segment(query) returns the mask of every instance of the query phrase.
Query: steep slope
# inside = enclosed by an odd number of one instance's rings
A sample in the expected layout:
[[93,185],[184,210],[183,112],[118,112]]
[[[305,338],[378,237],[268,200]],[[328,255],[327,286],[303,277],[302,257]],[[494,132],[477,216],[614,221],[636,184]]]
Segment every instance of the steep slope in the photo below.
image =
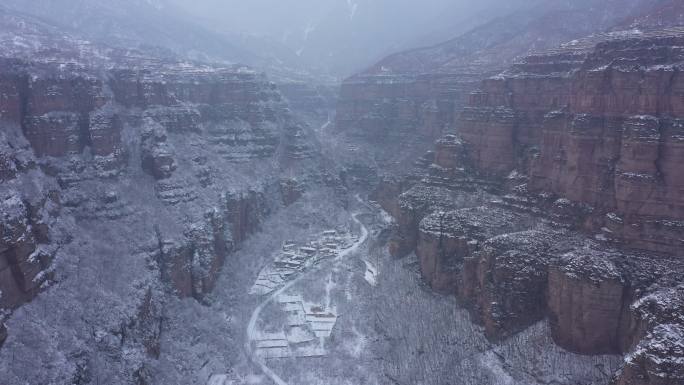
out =
[[207,24],[223,30],[246,34],[252,37],[266,37],[285,46],[313,71],[341,79],[361,70],[383,57],[394,52],[449,39],[514,8],[531,2],[522,0],[508,1],[503,7],[494,0],[484,0],[476,3],[444,0],[425,0],[420,3],[409,0],[301,0],[293,2],[284,2],[275,0],[227,1],[207,0],[197,3],[181,1],[175,1],[188,12],[200,16]]
[[577,37],[582,37],[605,29],[646,8],[649,12],[655,0],[645,1],[641,0],[600,2],[587,0],[565,4],[535,4],[527,9],[517,10],[471,30],[458,37],[431,47],[416,49],[391,55],[370,68],[366,73],[386,73],[413,74],[443,72],[460,72],[465,68],[476,66],[480,72],[505,68],[517,57],[527,52],[553,47]]
[[614,384],[678,384],[682,382],[681,315],[674,308],[681,305],[680,285],[682,273],[682,225],[681,162],[684,150],[681,144],[682,94],[681,76],[684,29],[676,27],[646,32],[635,30],[596,35],[522,58],[508,70],[481,83],[459,115],[458,136],[449,135],[437,142],[434,152],[420,160],[411,177],[401,180],[387,179],[376,192],[376,199],[395,217],[397,224],[389,249],[397,257],[416,252],[424,280],[436,291],[457,296],[492,340],[504,339],[543,319],[548,319],[554,341],[568,350],[585,354],[625,353],[623,368],[615,375]]
[[77,31],[89,40],[124,48],[142,48],[156,50],[164,48],[177,55],[184,55],[191,59],[210,60],[219,60],[255,64],[257,57],[246,49],[236,46],[225,37],[199,26],[182,17],[171,7],[162,2],[154,3],[138,0],[122,0],[103,2],[87,0],[44,0],[28,2],[8,0],[2,4],[11,10],[33,16],[55,24],[63,31]]
[[654,3],[650,7],[646,7],[642,12],[637,13],[635,17],[628,18],[615,29],[640,28],[653,28],[684,25],[684,5],[680,1],[672,0],[663,0]]
[[454,112],[465,104],[468,93],[476,87],[479,81],[500,72],[517,57],[530,51],[553,47],[563,42],[605,30],[653,2],[649,0],[626,1],[586,1],[566,3],[547,2],[501,17],[449,41],[435,46],[394,54],[382,60],[367,71],[347,79],[342,86],[338,106],[335,130],[356,146],[363,146],[363,142],[384,143],[389,151],[376,153],[377,160],[386,169],[396,171],[405,169],[418,152],[423,152],[443,133],[453,131],[458,125]]
[[[239,380],[232,369],[251,366],[238,360],[244,335],[235,336],[236,317],[211,306],[218,296],[230,308],[264,300],[282,319],[263,311],[262,336],[248,325],[248,348],[279,348],[308,341],[298,333],[273,340],[274,320],[293,327],[331,316],[303,302],[315,290],[324,295],[328,312],[333,291],[351,306],[329,347],[346,351],[330,361],[309,361],[294,383],[310,383],[322,362],[345,362],[327,374],[362,382],[367,372],[347,363],[369,362],[384,382],[452,383],[468,372],[469,383],[500,382],[575,383],[611,376],[618,353],[625,356],[622,368],[613,375],[616,385],[667,385],[684,383],[682,223],[683,93],[684,29],[632,30],[574,38],[592,28],[586,20],[613,25],[621,13],[607,14],[601,6],[582,13],[545,9],[527,19],[492,23],[460,42],[402,56],[396,67],[382,66],[345,84],[336,130],[348,125],[341,143],[330,139],[324,150],[348,156],[340,177],[330,174],[308,127],[295,118],[274,82],[248,67],[191,63],[168,53],[157,54],[119,47],[128,37],[104,46],[64,32],[53,23],[16,13],[0,14],[0,163],[0,346],[0,382],[10,384],[41,383],[227,383]],[[494,348],[455,313],[455,302],[415,288],[407,278],[374,291],[384,267],[375,248],[356,259],[341,257],[330,271],[314,267],[313,284],[299,286],[302,297],[238,299],[245,291],[218,290],[230,280],[250,281],[274,248],[279,252],[294,247],[278,230],[296,223],[310,235],[322,223],[341,224],[346,185],[366,191],[378,171],[409,176],[386,178],[373,197],[396,219],[390,236],[380,209],[352,217],[364,230],[354,250],[371,235],[373,247],[388,246],[396,258],[415,253],[402,275],[415,268],[432,290],[456,296],[492,343],[501,342],[546,320],[551,337],[538,339],[546,324]],[[316,120],[327,115],[326,91],[293,82],[283,92]],[[566,37],[571,42],[514,60],[512,56]],[[297,207],[312,189],[323,197],[311,207]],[[292,275],[303,263],[292,259],[275,261]],[[546,362],[533,353],[548,352],[550,338],[560,346]],[[580,354],[614,356],[580,360],[563,349]],[[150,12],[161,10],[162,2],[144,1]],[[405,364],[406,357],[418,358],[420,370]],[[444,349],[434,340],[470,349]],[[295,361],[287,358],[274,364],[286,369]],[[264,232],[258,231],[267,218],[276,219]],[[499,74],[497,60],[513,65]],[[431,58],[413,69],[423,53]],[[252,375],[244,383],[268,381]],[[561,16],[577,23],[554,23]],[[432,152],[422,152],[439,136]],[[401,344],[395,336],[410,330]],[[361,265],[366,275],[350,274]],[[538,39],[547,29],[549,41]],[[259,244],[246,242],[256,234]],[[407,319],[419,321],[407,329]],[[442,136],[444,129],[459,134]]]
[[[326,176],[304,125],[292,116],[276,85],[260,74],[244,66],[221,67],[193,64],[100,45],[60,33],[48,24],[4,13],[0,19],[2,52],[0,63],[0,310],[3,323],[0,332],[2,383],[89,383],[92,374],[105,383],[147,383],[146,362],[160,356],[160,337],[166,321],[166,305],[171,297],[191,298],[199,304],[206,303],[227,260],[269,215],[296,201],[312,185],[337,187],[335,179]],[[26,323],[23,305],[40,295],[42,310]],[[11,326],[5,328],[4,321],[13,314]],[[39,368],[27,363],[39,359]]]
[[473,163],[482,172],[504,176],[515,170],[530,175],[531,191],[554,193],[596,208],[598,213],[609,214],[606,218],[587,225],[598,229],[605,228],[606,236],[634,246],[657,251],[677,252],[681,246],[679,221],[684,217],[680,193],[681,172],[677,165],[681,160],[680,129],[682,85],[678,74],[682,64],[681,29],[673,29],[648,33],[637,32],[619,33],[572,43],[557,51],[525,58],[510,71],[483,83],[482,92],[475,93],[462,116],[461,136],[468,145]]

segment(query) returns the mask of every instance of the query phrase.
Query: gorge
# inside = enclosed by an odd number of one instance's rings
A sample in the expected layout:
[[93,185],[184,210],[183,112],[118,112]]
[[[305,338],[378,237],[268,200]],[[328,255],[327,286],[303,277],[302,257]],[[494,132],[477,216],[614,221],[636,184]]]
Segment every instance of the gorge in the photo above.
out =
[[[63,1],[74,12],[52,17],[45,10],[9,1],[0,8],[0,384],[23,384],[525,384],[684,385],[684,76],[684,7],[677,0],[650,0],[511,3],[505,11],[494,1],[462,31],[455,27],[450,40],[391,54],[337,84],[330,74],[307,72],[285,56],[247,54],[220,31],[207,29],[173,9],[169,2],[118,0],[116,16],[95,1],[77,11],[73,1]],[[111,20],[109,33],[69,17]],[[345,2],[352,23],[366,3]],[[171,15],[180,23],[170,28],[153,21]],[[238,52],[248,65],[225,60]],[[258,47],[276,47],[265,38]]]

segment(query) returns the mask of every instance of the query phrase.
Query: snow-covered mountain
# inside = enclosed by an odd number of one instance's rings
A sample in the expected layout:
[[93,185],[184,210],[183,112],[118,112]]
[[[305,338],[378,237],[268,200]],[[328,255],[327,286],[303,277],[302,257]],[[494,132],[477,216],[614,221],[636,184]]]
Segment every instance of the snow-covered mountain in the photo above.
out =
[[176,54],[182,54],[193,59],[252,63],[256,61],[255,55],[245,49],[234,44],[223,36],[191,22],[162,0],[116,0],[112,1],[76,0],[37,0],[28,2],[21,0],[6,0],[4,3],[8,8],[31,15],[54,24],[67,31],[76,31],[85,38],[101,43],[129,48],[139,48],[148,49],[152,46],[165,48]]
[[315,76],[342,78],[365,69],[385,56],[412,48],[440,43],[461,35],[474,27],[511,13],[512,8],[534,10],[537,0],[510,0],[504,8],[494,0],[483,0],[476,3],[448,0],[424,0],[419,3],[413,0],[299,0],[295,1],[265,0],[240,1],[236,0],[120,0],[105,1],[92,0],[4,0],[3,4],[15,13],[26,14],[91,41],[117,47],[154,51],[156,56],[178,56],[198,61],[244,63],[284,78]]
[[459,73],[480,72],[484,70],[499,71],[505,64],[526,53],[557,46],[566,41],[607,30],[624,20],[632,20],[642,12],[650,12],[651,8],[663,2],[659,0],[577,0],[570,2],[542,2],[535,4],[495,17],[456,37],[437,44],[431,44],[425,47],[408,50],[390,55],[370,68],[368,72],[423,73],[436,72]]
[[426,0],[418,2],[414,0],[304,0],[292,1],[270,0],[254,0],[247,2],[236,0],[207,0],[191,3],[184,0],[171,0],[176,5],[201,18],[223,32],[240,33],[254,39],[267,39],[285,46],[305,66],[315,72],[333,74],[339,77],[349,75],[365,68],[382,57],[398,51],[448,40],[463,33],[477,25],[509,12],[513,7],[532,6],[537,1],[521,0],[511,0],[503,7],[491,0],[482,0],[477,3],[448,0]]

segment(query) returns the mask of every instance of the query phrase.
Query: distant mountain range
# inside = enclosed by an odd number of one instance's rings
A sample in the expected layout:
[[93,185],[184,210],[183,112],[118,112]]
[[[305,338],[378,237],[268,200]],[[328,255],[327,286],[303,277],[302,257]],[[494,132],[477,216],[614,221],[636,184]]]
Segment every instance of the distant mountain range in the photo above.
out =
[[277,77],[298,78],[340,79],[366,68],[384,56],[413,47],[428,45],[447,40],[522,6],[531,6],[535,2],[512,0],[504,7],[497,6],[495,0],[484,0],[475,5],[447,0],[427,0],[420,3],[410,0],[313,0],[290,1],[272,0],[232,1],[204,0],[191,3],[186,0],[114,0],[105,2],[93,0],[6,0],[2,3],[13,16],[29,16],[66,33],[108,46],[152,52],[156,55],[181,57],[197,61],[241,63],[257,67]]
[[[182,0],[4,0],[5,14],[17,18],[26,17],[74,37],[117,48],[134,49],[161,57],[174,57],[203,62],[235,63],[246,64],[267,72],[276,78],[334,81],[370,68],[371,72],[386,69],[401,72],[427,71],[441,67],[447,71],[464,71],[477,56],[479,66],[497,62],[522,46],[518,54],[525,53],[538,33],[552,34],[544,38],[545,46],[561,43],[567,36],[580,36],[617,25],[650,25],[665,17],[683,19],[680,0],[583,0],[567,2],[512,0],[501,6],[497,0],[483,0],[476,3],[447,0],[426,0],[419,3],[412,0],[250,0],[200,0],[193,2]],[[589,20],[580,9],[594,9]]]
[[682,8],[680,0],[579,0],[570,2],[540,2],[531,7],[519,9],[481,24],[459,36],[438,44],[396,53],[386,57],[368,69],[367,73],[399,73],[412,74],[438,72],[466,74],[470,72],[482,73],[490,70],[495,72],[501,70],[517,57],[534,51],[550,48],[573,39],[614,29],[624,29],[626,25],[645,26],[658,23],[663,14],[676,15],[681,18],[681,12],[662,12],[671,9],[677,4]]

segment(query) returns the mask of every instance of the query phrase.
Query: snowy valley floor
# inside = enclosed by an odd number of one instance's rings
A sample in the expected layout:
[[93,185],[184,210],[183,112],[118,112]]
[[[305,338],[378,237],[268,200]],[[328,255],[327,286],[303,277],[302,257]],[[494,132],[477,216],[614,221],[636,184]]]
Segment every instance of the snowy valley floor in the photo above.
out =
[[[168,312],[175,315],[162,343],[162,360],[156,374],[161,383],[176,383],[180,377],[198,384],[224,385],[233,384],[346,385],[365,384],[459,385],[508,384],[606,384],[620,361],[616,356],[587,357],[569,353],[553,345],[545,324],[541,323],[499,345],[488,344],[480,330],[452,298],[434,294],[421,283],[415,255],[399,261],[391,259],[385,251],[384,238],[388,224],[379,210],[355,202],[349,213],[330,203],[329,197],[310,196],[269,220],[261,233],[253,237],[226,267],[220,287],[213,296],[211,308],[178,300]],[[359,246],[294,274],[273,292],[263,295],[249,294],[261,269],[271,264],[286,239],[304,241],[329,228],[349,226],[353,223],[351,212],[357,213],[369,235],[366,241],[361,227],[356,226]]]

